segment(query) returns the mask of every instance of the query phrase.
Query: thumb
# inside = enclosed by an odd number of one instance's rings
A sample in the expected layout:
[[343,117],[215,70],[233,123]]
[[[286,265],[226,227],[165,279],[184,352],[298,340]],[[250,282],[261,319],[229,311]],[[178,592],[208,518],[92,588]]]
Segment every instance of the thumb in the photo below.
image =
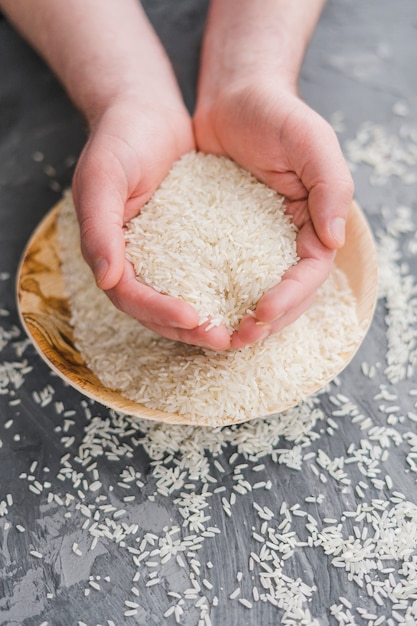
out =
[[334,250],[343,246],[345,241],[345,228],[346,220],[353,196],[354,187],[352,178],[333,129],[326,124],[319,136],[314,136],[315,144],[312,148],[312,157],[309,161],[309,167],[305,169],[305,175],[302,182],[308,191],[308,203],[310,215],[317,235],[322,243],[327,247]]
[[84,257],[94,274],[97,285],[104,290],[110,289],[117,285],[123,273],[125,260],[125,243],[123,231],[123,219],[127,194],[126,183],[122,176],[117,176],[117,172],[121,170],[120,162],[116,167],[96,154],[93,144],[87,146],[77,166],[73,182],[73,195],[80,228],[81,248]]
[[353,185],[350,184],[349,179],[333,179],[326,182],[316,184],[309,192],[308,202],[310,215],[317,235],[321,242],[328,248],[333,250],[341,248],[345,242],[345,237],[346,221],[353,195]]

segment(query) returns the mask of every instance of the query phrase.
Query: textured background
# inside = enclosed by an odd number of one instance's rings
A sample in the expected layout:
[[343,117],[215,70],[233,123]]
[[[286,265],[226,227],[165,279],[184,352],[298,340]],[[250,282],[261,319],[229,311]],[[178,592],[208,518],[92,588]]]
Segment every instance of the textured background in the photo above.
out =
[[[417,170],[417,20],[414,0],[331,0],[326,7],[302,68],[301,93],[308,103],[336,126],[345,155],[351,160],[358,201],[366,212],[381,250],[381,296],[371,330],[355,359],[331,387],[307,405],[281,416],[215,432],[134,423],[86,400],[54,376],[28,343],[17,318],[14,283],[20,256],[33,229],[70,183],[73,166],[85,139],[84,125],[51,73],[3,19],[0,24],[0,624],[16,625],[135,624],[234,625],[301,624],[378,624],[417,623],[417,550],[416,439],[417,401],[417,184],[414,177]],[[207,4],[192,0],[148,0],[149,13],[170,54],[189,108],[193,107],[199,45]],[[375,143],[378,158],[368,164],[365,147]],[[161,583],[149,586],[154,571]],[[251,601],[251,609],[238,599]],[[240,596],[230,597],[239,586]]]

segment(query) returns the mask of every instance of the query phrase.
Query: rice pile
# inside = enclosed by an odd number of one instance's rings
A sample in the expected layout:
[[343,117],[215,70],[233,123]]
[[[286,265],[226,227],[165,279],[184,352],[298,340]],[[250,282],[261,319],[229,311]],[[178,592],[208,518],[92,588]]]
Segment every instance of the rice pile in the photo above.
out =
[[[98,288],[79,251],[79,232],[71,197],[67,195],[57,224],[62,258],[62,270],[70,303],[76,344],[88,365],[106,387],[117,390],[125,397],[149,407],[179,414],[196,423],[216,426],[271,414],[278,405],[297,403],[313,390],[322,386],[343,367],[345,356],[356,345],[361,332],[356,315],[355,302],[344,274],[336,268],[322,287],[312,307],[296,322],[278,334],[247,348],[219,353],[165,339],[151,332],[115,308]],[[266,289],[279,281],[284,271],[296,261],[294,228],[284,213],[281,198],[227,159],[191,153],[175,165],[159,190],[139,217],[130,224],[126,233],[128,253],[142,279],[164,292],[186,299],[196,306],[202,322],[209,318],[232,329],[247,309],[252,307]],[[142,247],[137,251],[133,243],[137,237]]]

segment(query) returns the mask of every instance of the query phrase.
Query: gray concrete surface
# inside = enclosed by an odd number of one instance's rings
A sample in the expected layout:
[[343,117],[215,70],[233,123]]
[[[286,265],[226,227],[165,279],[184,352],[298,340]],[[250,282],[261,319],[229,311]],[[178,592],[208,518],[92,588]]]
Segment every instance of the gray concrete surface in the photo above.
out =
[[[0,612],[0,624],[34,626],[45,624],[56,626],[124,624],[215,626],[298,624],[351,624],[366,625],[416,623],[417,529],[416,451],[417,381],[417,182],[413,178],[417,171],[417,14],[415,0],[331,0],[326,7],[302,68],[301,93],[308,103],[336,126],[346,156],[351,155],[348,143],[363,136],[365,124],[373,123],[374,141],[380,154],[385,151],[385,179],[358,150],[353,170],[357,199],[369,218],[381,251],[381,296],[370,332],[356,357],[336,381],[310,405],[284,418],[294,426],[279,430],[280,416],[264,421],[264,434],[247,424],[206,437],[197,429],[160,429],[146,423],[134,425],[84,398],[53,375],[25,338],[16,309],[14,282],[20,256],[33,229],[70,183],[74,162],[85,140],[84,124],[49,71],[4,20],[0,20]],[[147,9],[171,55],[189,108],[193,106],[200,37],[207,3],[159,0],[147,3]],[[179,553],[161,564],[161,553],[152,555],[169,534]],[[269,567],[275,569],[274,596],[268,596],[262,584]],[[192,447],[203,469],[194,477],[188,455]],[[160,483],[171,467],[175,479],[165,496]],[[207,507],[199,510],[196,497],[187,509],[185,494],[200,494]],[[206,516],[203,535],[193,532],[192,520]],[[94,457],[94,441],[107,444],[107,455]],[[238,490],[240,471],[253,489],[245,494]],[[186,546],[188,536],[197,534],[202,547]],[[159,584],[149,586],[151,571],[158,571]],[[122,471],[134,471],[131,483],[123,479]],[[167,438],[161,453],[156,443],[163,434]],[[87,452],[91,455],[88,466],[81,461]],[[232,502],[229,515],[222,497]],[[290,438],[298,423],[299,439]],[[203,479],[206,465],[212,479]],[[241,595],[229,598],[240,585]],[[249,609],[238,598],[252,602]]]

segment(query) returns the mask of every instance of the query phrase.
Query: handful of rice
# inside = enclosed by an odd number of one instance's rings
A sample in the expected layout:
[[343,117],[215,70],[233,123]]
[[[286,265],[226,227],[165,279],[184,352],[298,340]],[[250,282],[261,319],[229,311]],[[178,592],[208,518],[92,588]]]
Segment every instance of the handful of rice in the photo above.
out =
[[284,198],[257,180],[248,172],[229,159],[201,153],[189,153],[176,162],[167,177],[138,216],[128,223],[126,233],[126,256],[132,263],[139,279],[160,292],[185,300],[196,308],[202,324],[210,318],[210,327],[222,323],[232,332],[248,310],[252,310],[265,292],[280,281],[285,271],[298,260],[296,252],[296,228],[285,213]]
[[[308,311],[292,325],[252,346],[220,353],[166,339],[141,326],[137,321],[118,310],[97,286],[81,255],[78,225],[71,196],[67,195],[57,221],[63,275],[70,303],[76,344],[86,363],[105,386],[142,405],[183,416],[190,423],[218,426],[272,414],[277,406],[290,406],[304,399],[306,391],[323,386],[344,363],[345,355],[352,350],[361,334],[354,300],[345,275],[335,267]],[[164,292],[194,304],[202,322],[224,323],[231,332],[248,309],[252,309],[265,291],[279,282],[283,273],[297,261],[295,246],[296,229],[285,214],[281,197],[226,158],[190,153],[178,162],[139,216],[127,226],[127,254],[141,280]]]

